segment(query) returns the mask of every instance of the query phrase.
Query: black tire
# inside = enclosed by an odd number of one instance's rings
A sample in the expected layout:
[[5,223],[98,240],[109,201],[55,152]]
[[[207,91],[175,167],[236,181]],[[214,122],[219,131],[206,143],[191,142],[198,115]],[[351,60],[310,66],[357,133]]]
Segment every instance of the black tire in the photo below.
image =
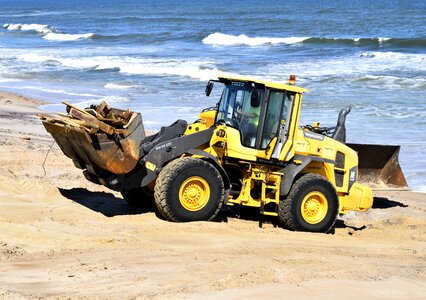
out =
[[332,184],[326,178],[317,174],[309,173],[300,177],[293,185],[288,196],[280,201],[278,212],[278,219],[281,226],[287,229],[295,231],[323,232],[328,233],[333,227],[337,217],[339,205],[338,198],[336,191]]
[[149,189],[144,187],[145,188],[137,188],[129,190],[125,190],[121,191],[124,200],[128,202],[131,205],[136,207],[141,208],[147,211],[151,211],[155,210],[154,197],[153,193],[154,192]]
[[224,185],[221,175],[215,167],[206,161],[191,157],[184,157],[175,160],[166,165],[160,173],[157,179],[154,191],[155,201],[158,210],[167,220],[175,222],[201,221],[212,220],[218,213],[224,201],[225,196]]

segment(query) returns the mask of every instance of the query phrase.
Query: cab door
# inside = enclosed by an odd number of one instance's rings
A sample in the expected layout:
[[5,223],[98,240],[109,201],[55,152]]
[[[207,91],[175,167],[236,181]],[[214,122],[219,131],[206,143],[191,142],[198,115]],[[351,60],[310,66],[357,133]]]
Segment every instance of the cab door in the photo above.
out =
[[259,150],[259,157],[267,159],[281,159],[281,153],[292,148],[292,139],[289,140],[289,135],[294,131],[291,126],[295,122],[291,122],[295,98],[295,93],[282,90],[269,90],[268,96],[265,102],[265,108],[263,117],[261,119],[261,129],[258,133],[257,146]]

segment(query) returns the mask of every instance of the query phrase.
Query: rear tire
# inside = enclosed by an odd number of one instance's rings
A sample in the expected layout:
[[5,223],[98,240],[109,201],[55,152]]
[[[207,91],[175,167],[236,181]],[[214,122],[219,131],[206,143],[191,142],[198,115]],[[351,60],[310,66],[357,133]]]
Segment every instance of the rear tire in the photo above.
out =
[[212,220],[216,216],[224,202],[225,195],[223,179],[217,169],[209,163],[201,159],[190,157],[184,157],[175,160],[166,165],[160,173],[157,179],[155,187],[155,203],[159,212],[169,221],[177,222],[200,221]]
[[308,173],[299,178],[293,185],[287,198],[280,201],[278,212],[278,217],[280,225],[285,228],[295,231],[321,232],[328,233],[332,228],[336,220],[339,206],[337,194],[332,184],[325,178],[319,174]]

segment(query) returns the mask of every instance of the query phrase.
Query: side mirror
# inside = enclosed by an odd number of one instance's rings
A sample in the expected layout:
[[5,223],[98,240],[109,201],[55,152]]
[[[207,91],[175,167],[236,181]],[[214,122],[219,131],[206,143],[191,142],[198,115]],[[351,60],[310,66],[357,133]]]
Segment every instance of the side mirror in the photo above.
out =
[[209,81],[206,86],[205,93],[207,97],[210,96],[211,92],[213,88],[214,84],[212,81]]
[[260,106],[260,96],[258,91],[257,90],[253,90],[251,96],[250,102],[251,106],[256,108]]

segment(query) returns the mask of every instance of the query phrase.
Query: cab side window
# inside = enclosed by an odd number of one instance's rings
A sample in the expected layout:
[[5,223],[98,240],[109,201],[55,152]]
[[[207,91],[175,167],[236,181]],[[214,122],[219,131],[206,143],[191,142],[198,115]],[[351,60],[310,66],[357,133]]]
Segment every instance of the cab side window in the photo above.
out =
[[258,89],[257,92],[253,90],[249,92],[246,92],[244,97],[242,97],[241,108],[238,113],[240,119],[240,123],[239,127],[241,135],[242,145],[248,147],[255,147],[261,111],[261,106],[259,102],[255,107],[250,99],[254,96],[253,93],[260,99],[263,99],[264,94],[263,90]]

